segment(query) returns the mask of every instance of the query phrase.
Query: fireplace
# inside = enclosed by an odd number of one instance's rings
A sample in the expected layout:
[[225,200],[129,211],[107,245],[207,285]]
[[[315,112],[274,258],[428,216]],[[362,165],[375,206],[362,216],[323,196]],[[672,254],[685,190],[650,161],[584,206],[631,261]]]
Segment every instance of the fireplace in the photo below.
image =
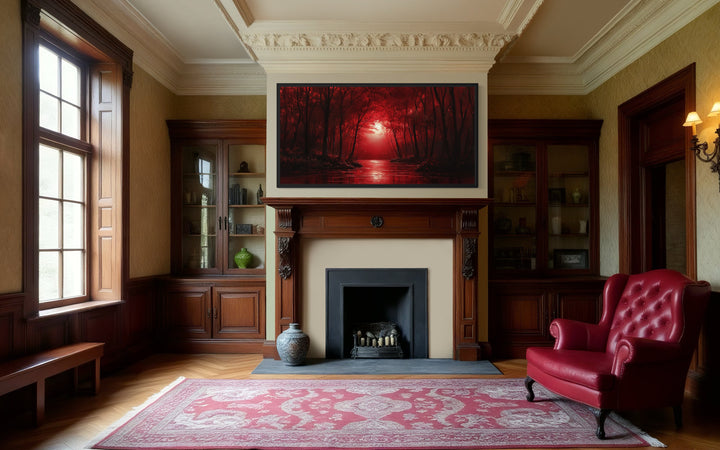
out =
[[[346,358],[360,355],[366,357],[395,357],[428,358],[428,304],[427,287],[428,273],[427,269],[393,269],[389,268],[357,269],[339,269],[326,269],[326,358]],[[381,323],[391,323],[396,325],[395,335],[385,334],[385,330],[379,332],[374,329]],[[353,355],[353,348],[360,344],[355,332],[359,330],[363,332],[363,339],[377,340],[384,338],[380,343],[365,341],[360,349],[356,348]],[[394,339],[396,339],[399,352],[394,349]],[[371,336],[365,336],[372,331]]]
[[478,276],[478,252],[481,236],[478,219],[480,210],[490,203],[489,198],[363,198],[265,197],[263,202],[275,209],[275,282],[273,286],[275,294],[275,330],[277,335],[294,322],[303,323],[302,310],[309,298],[302,300],[301,272],[312,268],[298,264],[307,242],[319,239],[452,239],[452,295],[448,298],[452,315],[452,357],[461,360],[476,360],[482,358],[481,347],[478,338],[478,293],[480,280]]

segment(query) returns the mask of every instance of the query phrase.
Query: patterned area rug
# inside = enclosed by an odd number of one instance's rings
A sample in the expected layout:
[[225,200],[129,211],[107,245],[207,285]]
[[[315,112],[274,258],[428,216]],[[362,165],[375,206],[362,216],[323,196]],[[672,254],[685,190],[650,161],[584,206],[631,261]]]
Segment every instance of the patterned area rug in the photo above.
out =
[[345,449],[354,448],[401,449],[535,448],[576,447],[625,447],[664,446],[614,414],[606,422],[606,440],[600,441],[594,436],[595,420],[590,410],[581,404],[560,399],[536,384],[536,402],[525,401],[526,392],[521,379],[296,380],[217,380],[181,378],[123,419],[116,428],[105,433],[88,448],[103,449],[286,449]]

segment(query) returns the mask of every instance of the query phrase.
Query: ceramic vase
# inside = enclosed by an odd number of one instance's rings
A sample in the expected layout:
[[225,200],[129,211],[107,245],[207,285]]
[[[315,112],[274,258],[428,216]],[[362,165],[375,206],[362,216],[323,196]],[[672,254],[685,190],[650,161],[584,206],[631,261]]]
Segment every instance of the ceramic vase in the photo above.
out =
[[581,203],[582,199],[582,194],[579,188],[576,188],[572,194],[573,203],[577,204]]
[[241,248],[241,250],[235,254],[234,259],[235,262],[238,267],[239,268],[243,269],[247,268],[251,261],[253,257],[252,253],[248,252],[246,248]]
[[284,331],[277,337],[276,346],[278,353],[282,361],[287,365],[292,366],[301,365],[305,363],[310,341],[308,336],[300,329],[298,323],[290,323],[288,329]]

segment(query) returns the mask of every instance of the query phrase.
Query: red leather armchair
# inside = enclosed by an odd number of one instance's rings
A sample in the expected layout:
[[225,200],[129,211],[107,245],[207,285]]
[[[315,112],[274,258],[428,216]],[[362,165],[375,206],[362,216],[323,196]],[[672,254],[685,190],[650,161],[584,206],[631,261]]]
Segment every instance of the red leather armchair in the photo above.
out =
[[554,348],[531,347],[527,351],[527,377],[525,381],[528,402],[535,400],[532,385],[536,381],[557,394],[593,407],[597,423],[596,435],[600,439],[605,439],[604,422],[611,410],[630,410],[671,406],[674,410],[676,426],[682,426],[681,407],[688,368],[695,349],[711,289],[706,281],[695,282],[676,271],[661,269],[633,275],[617,274],[608,279],[604,287],[602,316],[598,325],[556,318],[550,325],[550,334],[556,338]]

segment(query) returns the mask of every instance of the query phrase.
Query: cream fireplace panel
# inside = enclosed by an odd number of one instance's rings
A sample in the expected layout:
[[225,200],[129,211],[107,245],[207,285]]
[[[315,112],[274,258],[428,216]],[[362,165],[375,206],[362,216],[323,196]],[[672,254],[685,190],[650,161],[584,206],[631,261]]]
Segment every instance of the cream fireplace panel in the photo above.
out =
[[453,358],[453,241],[448,239],[308,239],[302,241],[302,255],[298,265],[302,269],[301,280],[303,304],[301,328],[310,336],[310,350],[308,356],[320,358],[325,356],[325,329],[326,323],[325,268],[428,268],[428,302],[429,358]]

